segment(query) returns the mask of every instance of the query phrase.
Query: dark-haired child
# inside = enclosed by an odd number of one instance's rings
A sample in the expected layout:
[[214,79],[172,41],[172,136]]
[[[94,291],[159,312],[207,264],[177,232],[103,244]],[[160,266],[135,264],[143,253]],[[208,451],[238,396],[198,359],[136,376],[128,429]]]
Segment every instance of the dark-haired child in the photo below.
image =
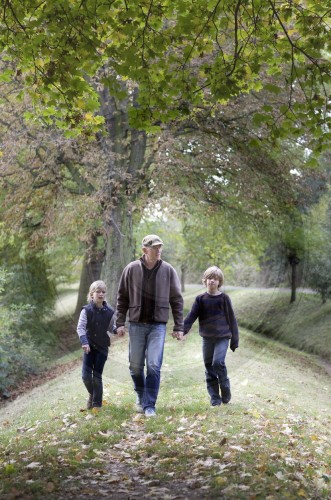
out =
[[233,353],[239,344],[239,335],[237,322],[229,296],[220,290],[224,280],[223,272],[216,266],[211,266],[204,273],[202,281],[207,288],[206,292],[196,297],[190,312],[186,317],[184,321],[184,335],[188,333],[197,318],[199,321],[199,333],[202,338],[202,349],[205,368],[207,390],[209,394],[211,406],[218,406],[222,403],[228,403],[231,398],[230,383],[225,362],[228,346],[230,341],[230,347]]

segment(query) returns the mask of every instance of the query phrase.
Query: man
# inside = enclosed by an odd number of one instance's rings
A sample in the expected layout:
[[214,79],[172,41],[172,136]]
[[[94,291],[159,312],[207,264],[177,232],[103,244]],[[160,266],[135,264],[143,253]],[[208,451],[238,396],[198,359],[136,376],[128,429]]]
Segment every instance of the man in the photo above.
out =
[[[129,311],[129,367],[137,398],[137,411],[143,413],[148,417],[156,416],[155,407],[160,385],[160,375],[163,358],[164,345],[166,332],[166,324],[169,318],[169,303],[171,308],[174,320],[173,337],[178,338],[183,336],[183,301],[179,278],[174,268],[168,263],[161,260],[163,241],[156,235],[148,235],[143,238],[142,243],[143,256],[139,259],[128,264],[123,271],[120,281],[118,290],[116,314],[116,326],[118,336],[125,335],[125,324],[127,312]],[[146,377],[144,370],[146,361]]]

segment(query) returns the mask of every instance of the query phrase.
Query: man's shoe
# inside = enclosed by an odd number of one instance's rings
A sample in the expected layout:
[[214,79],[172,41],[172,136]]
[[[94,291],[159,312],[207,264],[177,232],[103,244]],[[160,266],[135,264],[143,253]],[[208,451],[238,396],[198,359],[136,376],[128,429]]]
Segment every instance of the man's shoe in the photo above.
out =
[[86,406],[87,409],[91,409],[92,407],[92,398],[93,398],[92,394],[89,394],[87,401]]
[[156,417],[156,413],[154,408],[150,407],[147,407],[144,411],[145,416],[148,417]]

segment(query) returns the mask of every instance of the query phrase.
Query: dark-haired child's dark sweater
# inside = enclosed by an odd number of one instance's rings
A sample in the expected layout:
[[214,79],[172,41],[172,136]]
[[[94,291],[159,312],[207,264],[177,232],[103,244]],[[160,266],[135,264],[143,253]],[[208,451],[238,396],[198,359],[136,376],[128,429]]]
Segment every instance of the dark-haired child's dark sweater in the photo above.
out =
[[184,321],[184,334],[188,333],[196,319],[199,318],[199,334],[203,337],[210,337],[227,338],[231,339],[230,347],[233,352],[239,345],[239,334],[237,321],[233,310],[231,301],[228,295],[222,292],[218,295],[211,295],[206,292],[197,296],[193,304],[190,312],[186,317]]

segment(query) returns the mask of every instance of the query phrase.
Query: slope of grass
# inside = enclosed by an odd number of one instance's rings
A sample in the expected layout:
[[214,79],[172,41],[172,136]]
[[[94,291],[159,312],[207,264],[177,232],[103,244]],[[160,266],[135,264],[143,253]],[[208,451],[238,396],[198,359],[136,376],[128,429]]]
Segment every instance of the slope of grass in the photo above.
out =
[[324,304],[316,294],[299,293],[296,301],[290,305],[289,298],[289,292],[278,290],[255,290],[245,289],[243,290],[234,290],[229,292],[240,325],[247,328],[278,340],[288,345],[323,358],[327,361],[331,361],[331,300]]
[[[290,304],[290,292],[283,289],[229,289],[224,290],[230,295],[240,326],[272,338],[276,339],[285,344],[308,353],[314,354],[330,362],[331,358],[331,300],[323,305],[318,295],[298,292],[296,302]],[[71,288],[61,291],[56,307],[56,314],[60,317],[64,314],[73,313],[77,297],[77,284]],[[185,314],[189,310],[196,295],[205,291],[205,287],[201,285],[187,285],[184,295],[185,301]]]
[[200,338],[196,326],[183,343],[167,337],[160,395],[155,420],[134,413],[135,399],[128,370],[127,351],[127,338],[117,340],[112,346],[110,358],[106,365],[104,379],[105,404],[100,412],[82,411],[86,396],[78,367],[39,387],[0,410],[1,435],[0,494],[1,499],[24,498],[70,499],[79,498],[124,498],[151,497],[159,499],[183,498],[266,499],[328,498],[330,493],[330,381],[326,373],[314,363],[313,358],[242,328],[240,348],[234,353],[229,352],[227,361],[233,396],[231,404],[210,408],[204,380]]

